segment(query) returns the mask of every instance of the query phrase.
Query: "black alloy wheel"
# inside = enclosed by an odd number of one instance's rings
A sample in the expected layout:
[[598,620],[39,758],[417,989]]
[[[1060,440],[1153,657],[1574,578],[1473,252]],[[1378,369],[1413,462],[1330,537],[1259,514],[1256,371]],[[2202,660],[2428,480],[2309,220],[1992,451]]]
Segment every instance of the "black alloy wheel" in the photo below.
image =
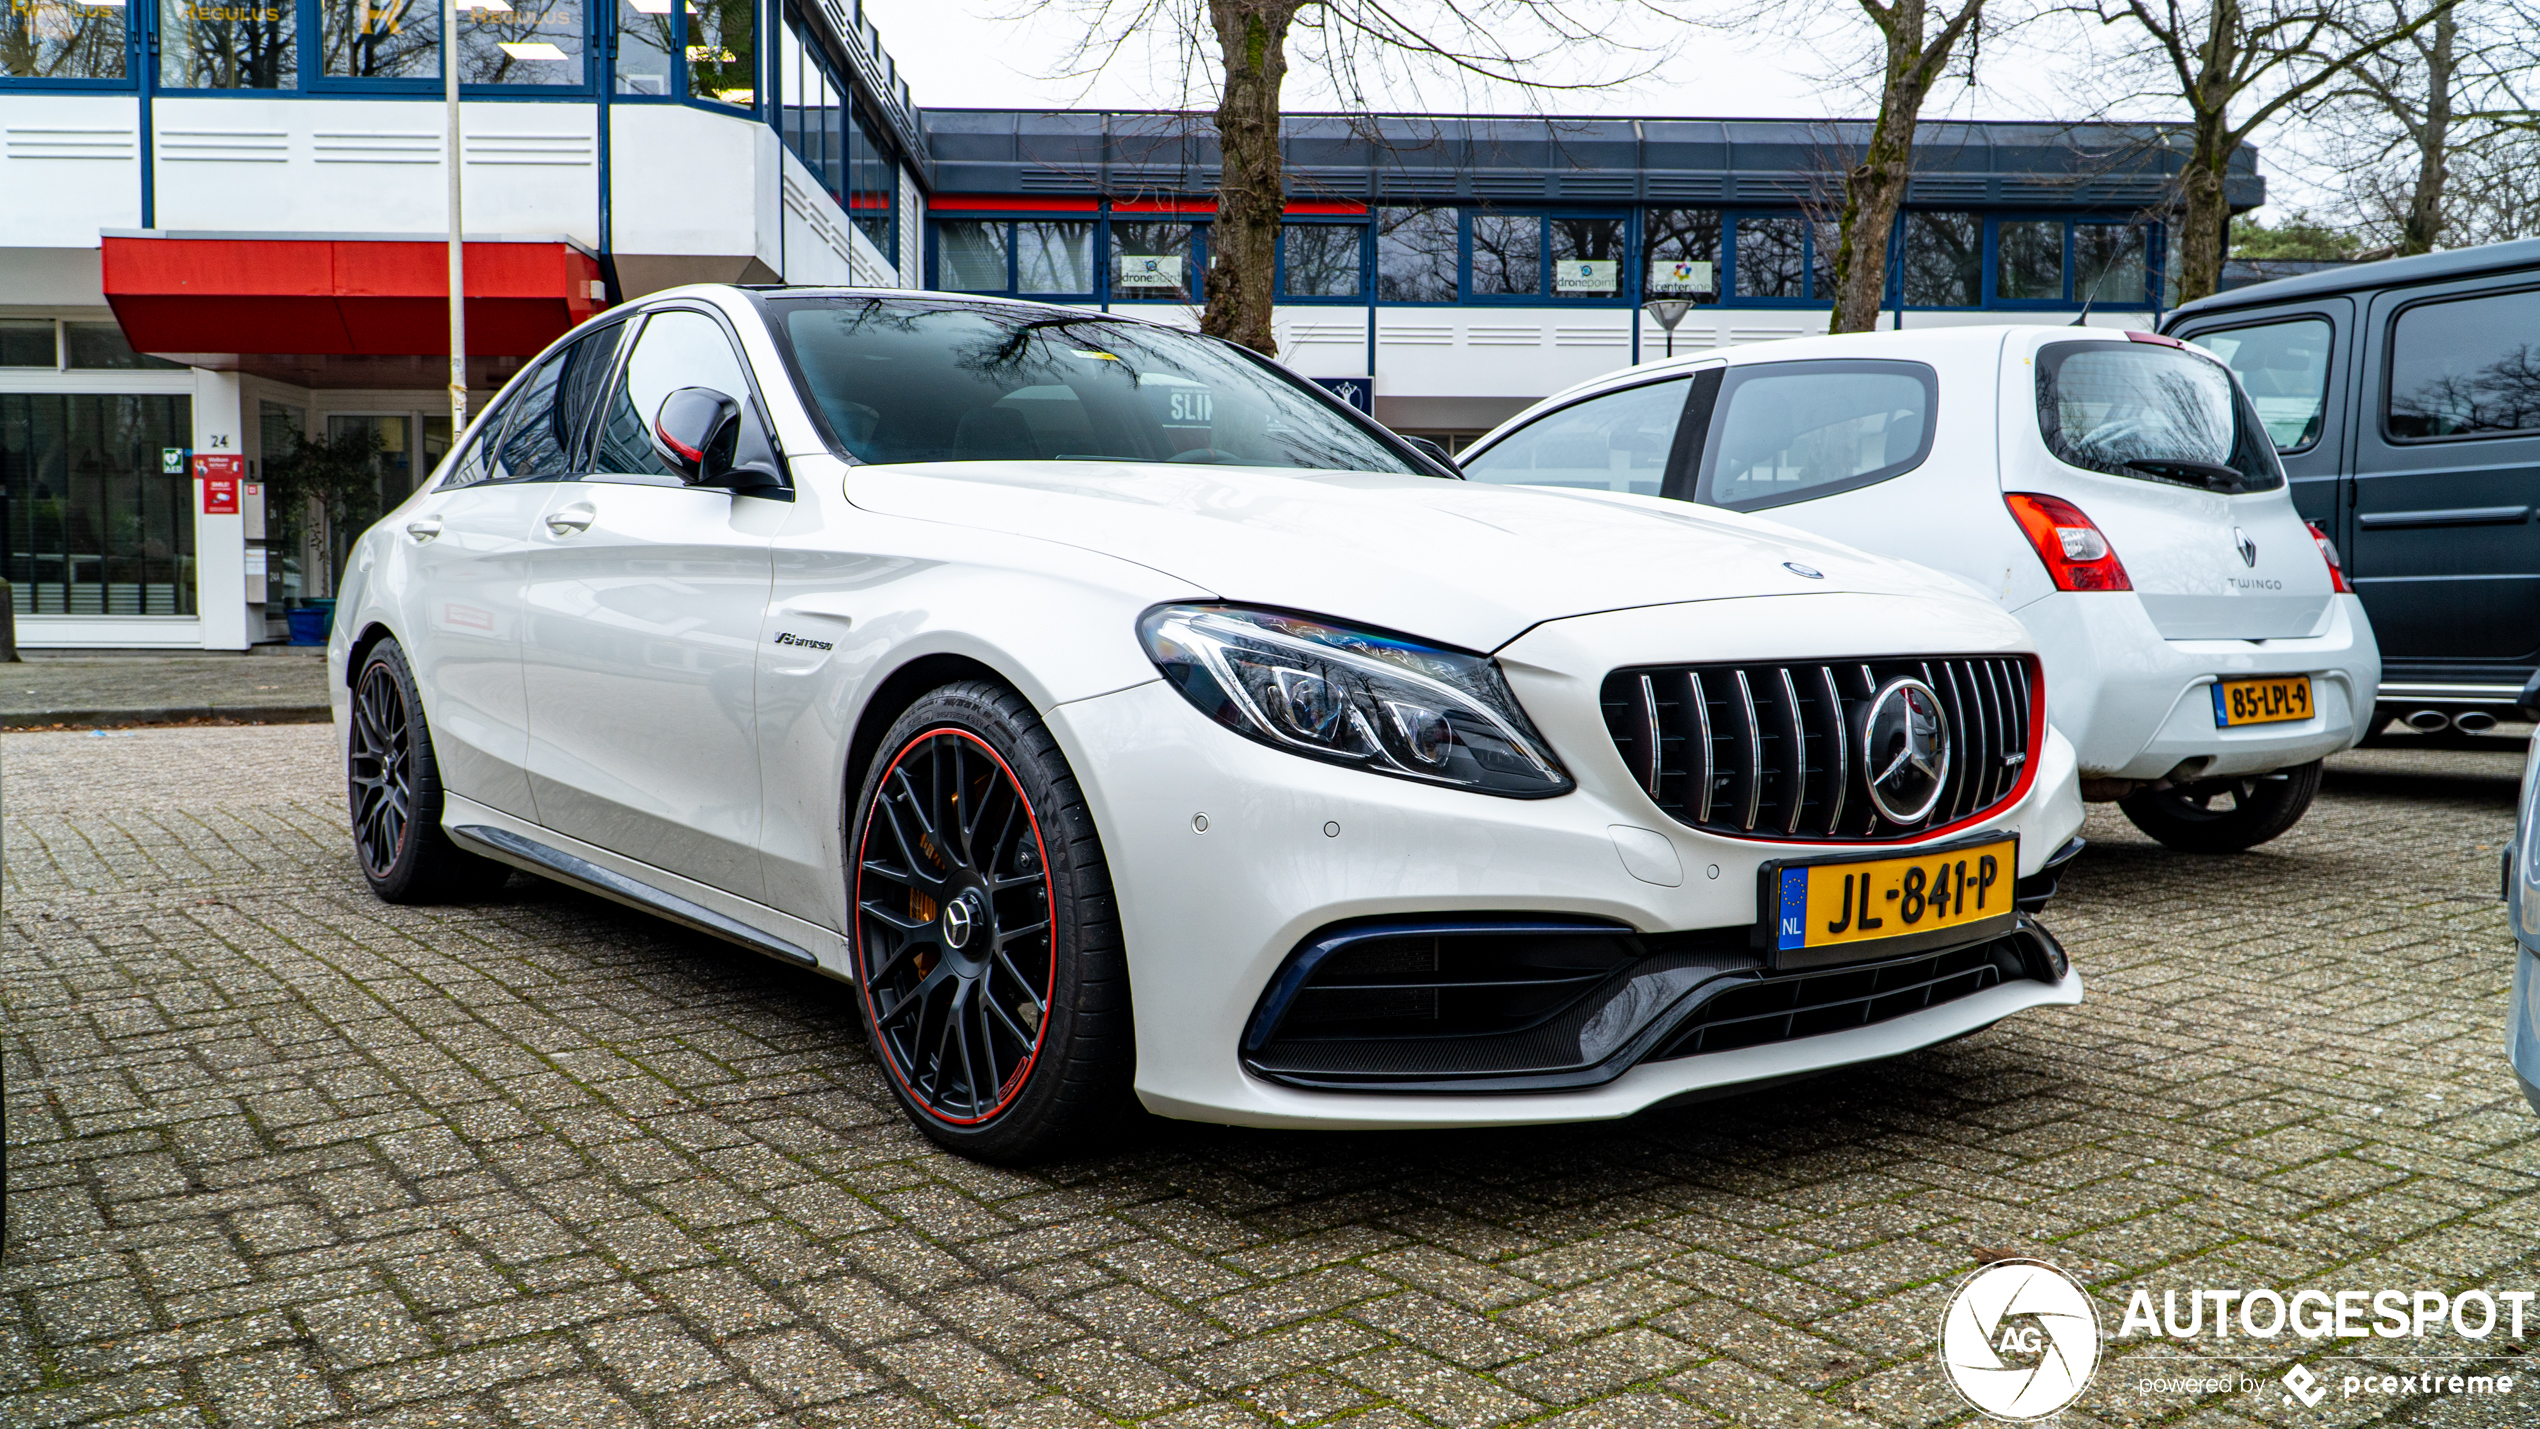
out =
[[2266,774],[2238,776],[2188,782],[2154,792],[2137,794],[2120,801],[2119,807],[2131,822],[2164,845],[2183,851],[2214,854],[2240,852],[2280,836],[2298,822],[2313,801],[2323,776],[2322,760]]
[[346,743],[349,816],[356,851],[364,876],[376,895],[390,903],[428,903],[478,896],[499,888],[510,873],[506,866],[459,849],[441,828],[443,790],[427,724],[412,673],[396,640],[382,640],[365,654],[353,683]]
[[874,1045],[904,1106],[922,1129],[947,1146],[987,1160],[1025,1160],[1102,1133],[1126,1105],[1129,1037],[1126,977],[1109,885],[1089,814],[1053,739],[1025,702],[997,686],[967,681],[926,695],[897,721],[865,786],[853,846],[854,967]]

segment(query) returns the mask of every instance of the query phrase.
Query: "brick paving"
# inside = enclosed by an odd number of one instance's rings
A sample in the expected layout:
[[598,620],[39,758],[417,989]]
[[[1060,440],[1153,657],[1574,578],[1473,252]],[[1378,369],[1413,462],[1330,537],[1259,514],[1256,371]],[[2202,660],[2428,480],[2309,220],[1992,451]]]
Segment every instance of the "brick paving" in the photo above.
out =
[[[1959,1276],[2004,1253],[2044,1257],[2091,1283],[2112,1331],[2132,1286],[2532,1286],[2540,1146],[2500,1054],[2511,945],[2494,895],[2519,762],[2503,753],[2373,749],[2340,757],[2312,818],[2274,845],[2233,860],[2167,854],[2106,810],[2051,917],[2090,981],[2090,998],[1877,1069],[1599,1127],[1426,1135],[1318,1135],[1155,1124],[1114,1155],[1021,1173],[943,1156],[901,1122],[837,985],[527,878],[480,907],[400,911],[373,902],[351,864],[327,729],[283,727],[8,735],[0,1045],[8,1108],[8,1247],[0,1278],[0,1421],[10,1425],[1067,1425],[1642,1426],[1919,1426],[1972,1420],[1933,1363],[1939,1309]],[[2272,1380],[2314,1343],[2147,1345],[2124,1341],[2064,1425],[2540,1421],[2540,1388],[2494,1402],[2400,1396],[2291,1409]],[[2255,1374],[2261,1393],[2143,1392],[2143,1377],[2203,1365]]]
[[0,664],[0,724],[12,728],[116,726],[204,721],[251,723],[322,722],[330,718],[323,647],[264,647],[253,653],[123,653],[88,655],[29,654],[19,663]]

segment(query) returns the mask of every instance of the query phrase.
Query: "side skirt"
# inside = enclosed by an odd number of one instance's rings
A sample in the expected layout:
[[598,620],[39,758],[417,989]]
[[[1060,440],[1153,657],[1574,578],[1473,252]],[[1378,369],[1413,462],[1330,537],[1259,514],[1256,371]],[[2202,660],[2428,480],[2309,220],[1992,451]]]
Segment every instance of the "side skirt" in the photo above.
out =
[[485,855],[541,876],[564,882],[619,903],[803,967],[820,969],[816,954],[697,903],[508,830],[481,824],[448,825],[449,835]]

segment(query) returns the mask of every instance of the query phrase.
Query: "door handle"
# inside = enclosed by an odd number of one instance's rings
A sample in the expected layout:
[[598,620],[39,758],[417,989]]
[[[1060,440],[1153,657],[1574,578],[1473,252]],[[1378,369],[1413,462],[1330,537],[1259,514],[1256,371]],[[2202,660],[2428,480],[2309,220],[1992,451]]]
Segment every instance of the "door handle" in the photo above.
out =
[[434,518],[423,518],[407,523],[405,530],[412,539],[419,544],[431,541],[443,531],[443,522]]
[[588,503],[576,503],[549,513],[544,519],[549,530],[559,536],[578,534],[586,530],[595,518],[596,508]]

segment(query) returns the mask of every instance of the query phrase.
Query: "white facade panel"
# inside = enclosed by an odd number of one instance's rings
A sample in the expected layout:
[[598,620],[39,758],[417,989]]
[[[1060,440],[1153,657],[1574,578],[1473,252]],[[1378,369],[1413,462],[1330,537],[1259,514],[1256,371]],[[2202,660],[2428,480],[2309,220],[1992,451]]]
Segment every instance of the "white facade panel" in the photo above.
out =
[[782,261],[776,236],[779,189],[773,158],[779,144],[773,131],[757,121],[676,105],[631,104],[611,106],[612,247],[628,254],[761,257],[773,272]]
[[11,92],[0,103],[0,248],[97,248],[100,229],[138,226],[142,214],[138,131],[140,102],[133,96]]
[[[445,109],[438,101],[223,98],[163,98],[154,105],[157,175],[154,227],[166,230],[444,234],[447,230]],[[592,246],[598,242],[596,131],[591,109],[582,105],[471,102],[462,107],[465,225],[476,233],[564,233]]]

